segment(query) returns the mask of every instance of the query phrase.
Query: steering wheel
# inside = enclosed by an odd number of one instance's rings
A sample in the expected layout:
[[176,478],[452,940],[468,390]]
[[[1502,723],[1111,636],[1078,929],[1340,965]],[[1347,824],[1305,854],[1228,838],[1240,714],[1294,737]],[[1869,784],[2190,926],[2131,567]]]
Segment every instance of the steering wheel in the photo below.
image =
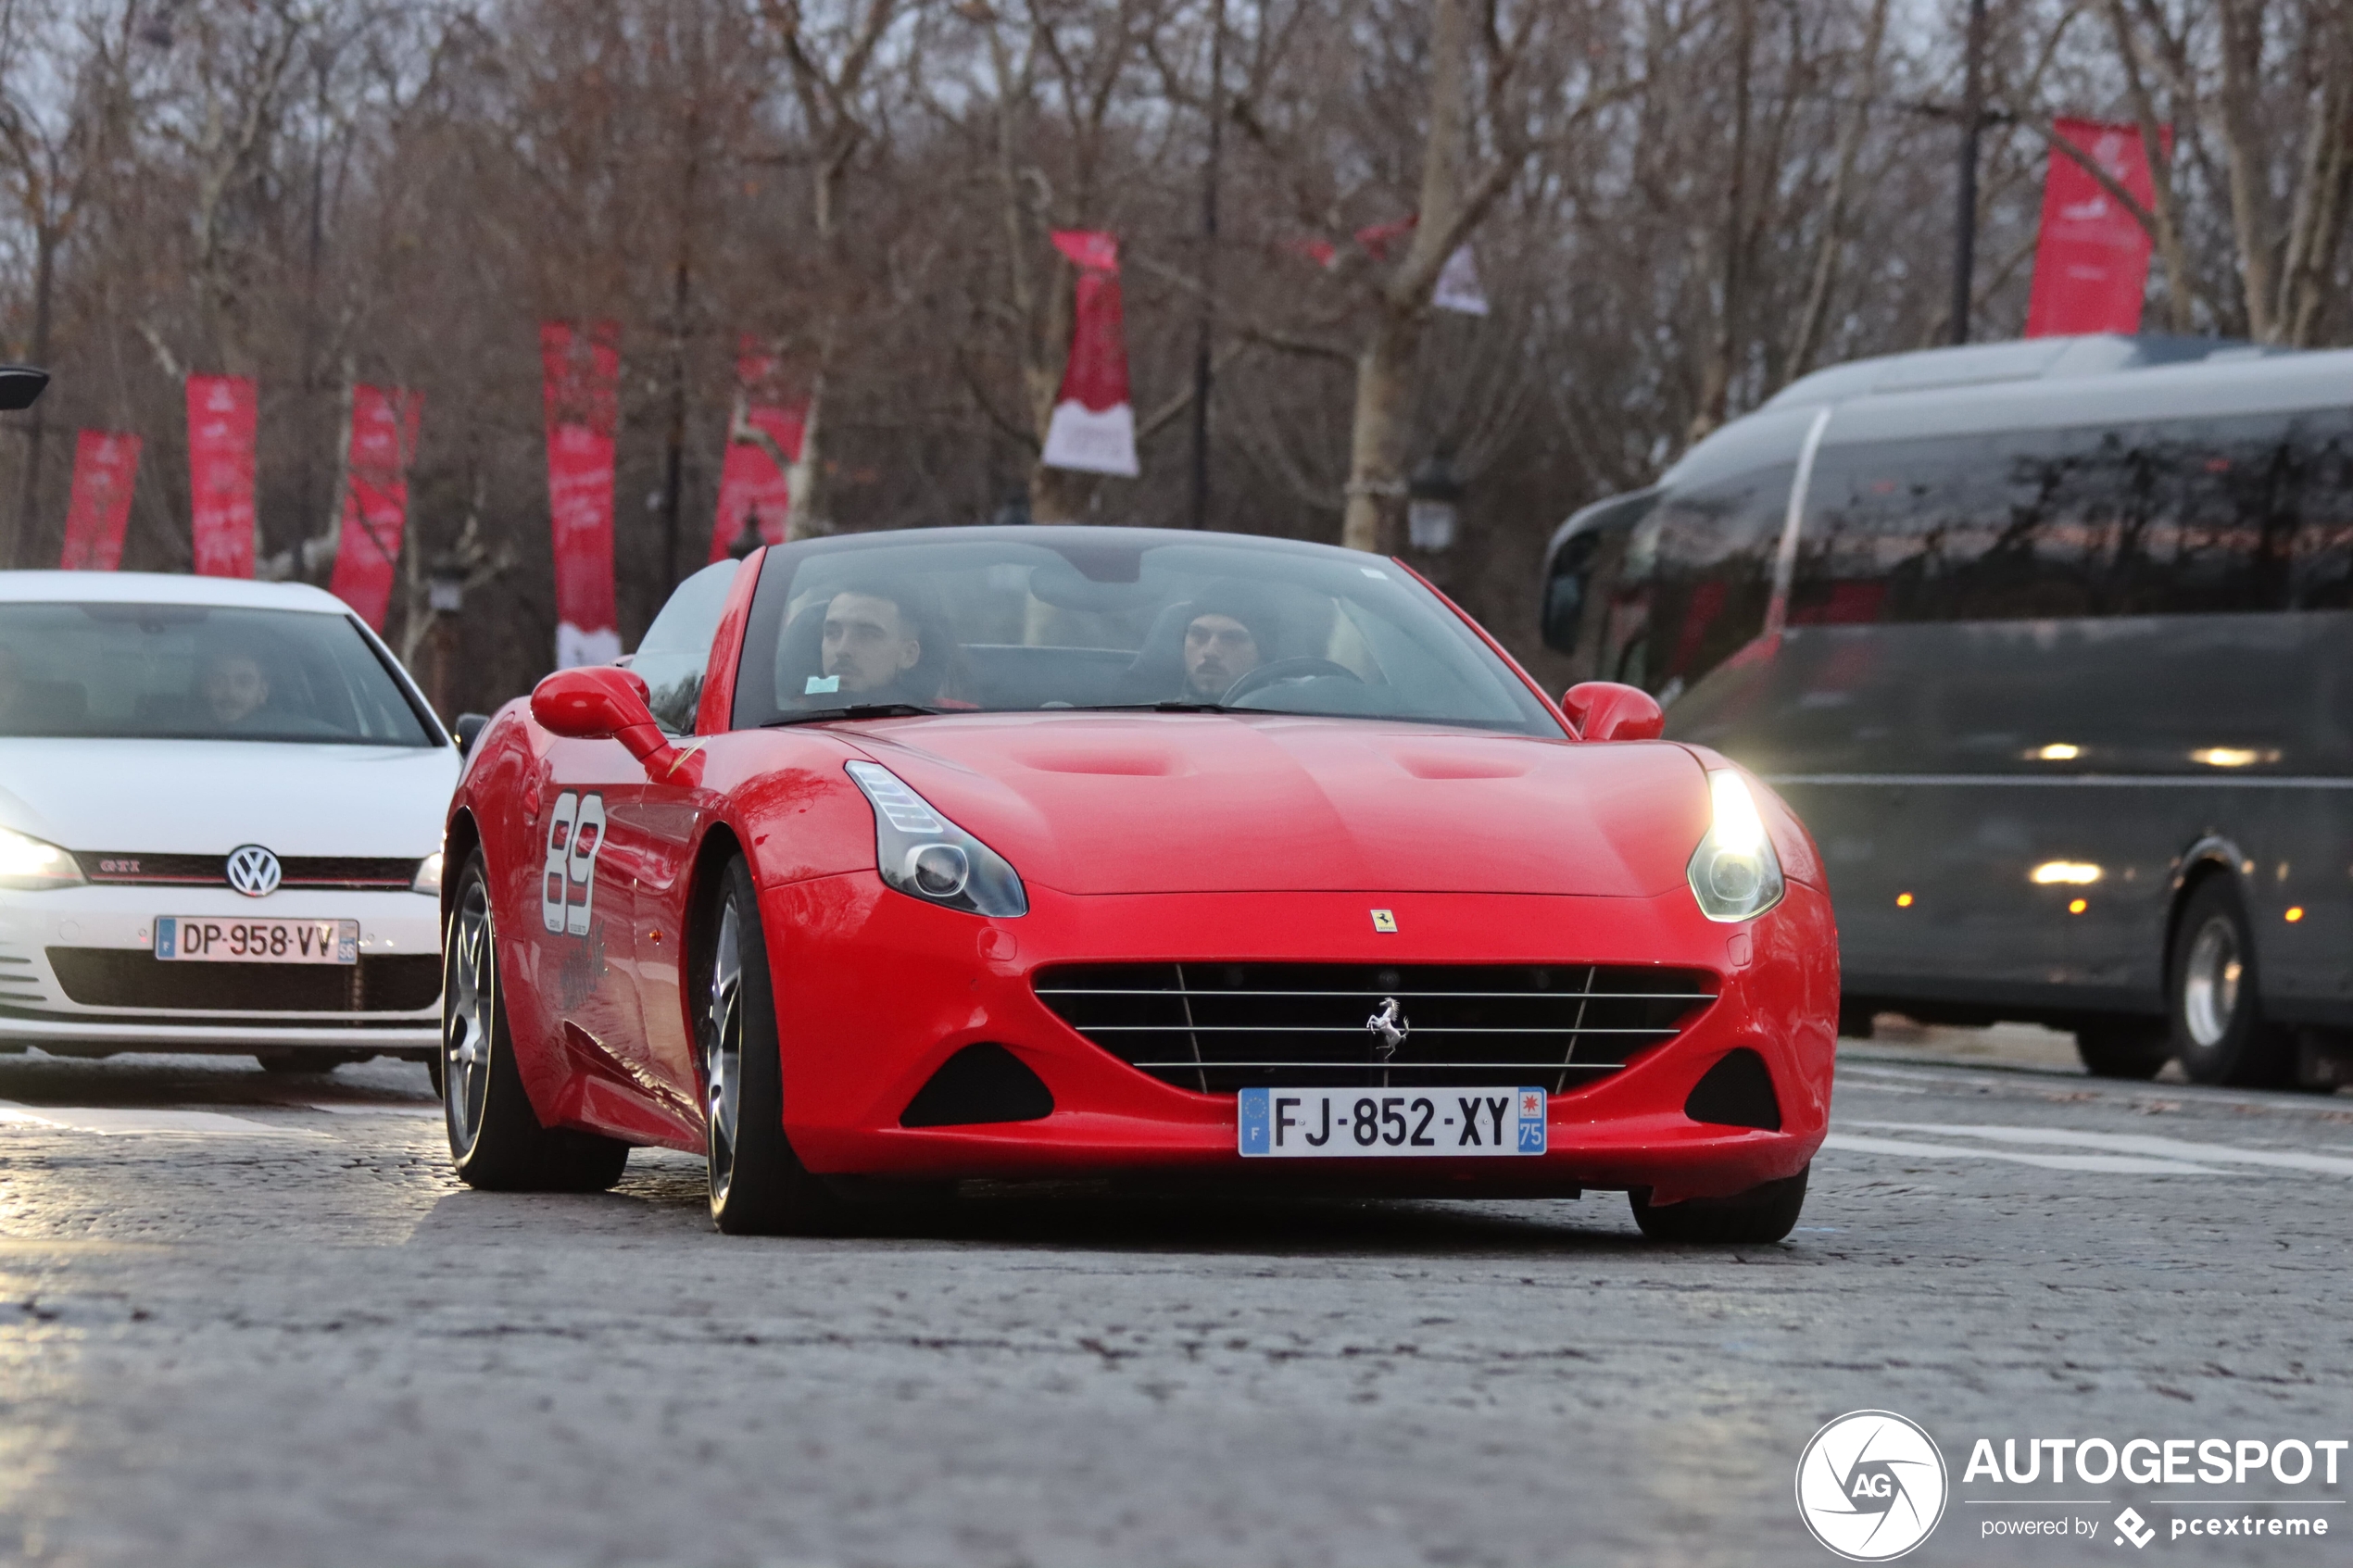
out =
[[1320,658],[1302,657],[1276,660],[1259,666],[1242,674],[1220,697],[1220,706],[1235,706],[1239,698],[1281,682],[1325,676],[1337,676],[1362,684],[1362,677],[1344,665]]

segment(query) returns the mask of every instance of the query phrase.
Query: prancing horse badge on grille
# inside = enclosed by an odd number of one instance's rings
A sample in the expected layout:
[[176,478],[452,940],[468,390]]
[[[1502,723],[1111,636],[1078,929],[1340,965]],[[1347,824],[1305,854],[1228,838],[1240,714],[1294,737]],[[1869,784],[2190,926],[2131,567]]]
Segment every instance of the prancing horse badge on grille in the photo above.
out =
[[1384,1063],[1391,1060],[1409,1034],[1409,1025],[1403,1014],[1399,1002],[1393,997],[1384,997],[1379,1010],[1367,1019],[1365,1025],[1367,1032],[1375,1035],[1378,1042],[1373,1048]]
[[1392,911],[1389,909],[1374,909],[1370,911],[1374,928],[1378,934],[1396,934],[1398,930],[1396,920]]

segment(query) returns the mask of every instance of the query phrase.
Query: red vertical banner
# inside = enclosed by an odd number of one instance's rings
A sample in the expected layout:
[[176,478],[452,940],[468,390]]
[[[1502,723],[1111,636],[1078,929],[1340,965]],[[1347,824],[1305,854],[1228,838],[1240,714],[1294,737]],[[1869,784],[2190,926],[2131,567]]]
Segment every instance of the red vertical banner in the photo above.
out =
[[351,434],[339,539],[329,589],[379,633],[384,627],[405,531],[409,470],[416,452],[422,402],[422,393],[360,384],[353,387]]
[[622,653],[615,608],[613,542],[615,452],[618,418],[619,323],[602,320],[581,324],[552,321],[542,324],[549,490],[558,626],[556,657],[558,669],[610,662]]
[[[724,559],[749,517],[756,517],[760,539],[766,544],[779,544],[786,538],[790,504],[789,477],[768,448],[773,445],[787,463],[798,461],[805,431],[807,402],[789,402],[778,390],[779,364],[775,358],[761,352],[748,333],[739,342],[736,424],[724,458],[710,561]],[[745,430],[757,431],[765,440],[746,439]]]
[[[2139,331],[2152,243],[2143,224],[2075,157],[2056,144],[2050,151],[2026,332],[2028,337],[2112,332],[2130,334]],[[2153,182],[2138,127],[2064,119],[2055,121],[2055,135],[2079,150],[2145,209],[2153,204]],[[2171,127],[2162,131],[2163,147],[2171,154]]]
[[1128,477],[1139,475],[1120,289],[1116,236],[1101,232],[1056,231],[1051,235],[1054,245],[1078,268],[1073,337],[1064,377],[1051,420],[1041,458],[1047,466]]
[[258,392],[255,381],[241,376],[189,376],[186,381],[195,572],[200,575],[251,578],[254,573],[256,537],[255,487]]
[[114,571],[120,566],[143,442],[137,434],[85,430],[79,432],[66,535],[60,565],[63,570]]

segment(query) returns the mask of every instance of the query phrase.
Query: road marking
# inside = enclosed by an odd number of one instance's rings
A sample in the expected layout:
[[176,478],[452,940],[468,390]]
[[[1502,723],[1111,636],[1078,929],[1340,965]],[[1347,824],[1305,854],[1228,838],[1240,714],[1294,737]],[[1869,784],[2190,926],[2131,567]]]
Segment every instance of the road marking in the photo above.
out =
[[307,1129],[275,1125],[216,1112],[140,1109],[32,1107],[0,1100],[0,1123],[48,1130],[69,1130],[109,1135],[167,1134],[180,1135],[315,1137],[325,1135]]
[[2353,1175],[2353,1158],[2308,1153],[2254,1149],[2144,1135],[2107,1134],[2069,1129],[1987,1124],[1934,1124],[1869,1121],[1848,1123],[1855,1126],[1903,1132],[1930,1133],[2011,1144],[2055,1145],[2173,1160],[2206,1160],[2341,1175]]
[[444,1109],[439,1101],[430,1102],[353,1103],[308,1103],[297,1108],[341,1115],[403,1115],[437,1118],[444,1114]]
[[2117,1155],[2024,1154],[1992,1148],[1953,1146],[1832,1133],[1824,1139],[1823,1148],[1841,1151],[1912,1157],[1996,1160],[2051,1169],[2121,1174],[2230,1174],[2234,1173],[2177,1160]]

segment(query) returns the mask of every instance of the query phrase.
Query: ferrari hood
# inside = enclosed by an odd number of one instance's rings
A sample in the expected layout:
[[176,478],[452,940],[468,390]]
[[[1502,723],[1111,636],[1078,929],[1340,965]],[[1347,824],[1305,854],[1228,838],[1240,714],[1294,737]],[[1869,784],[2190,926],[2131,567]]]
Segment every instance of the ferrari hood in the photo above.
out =
[[1669,743],[1584,745],[1396,724],[1280,716],[998,714],[894,723],[859,735],[861,746],[1015,866],[1026,880],[1074,894],[1284,890],[1478,892],[1644,897],[1677,887],[1709,819],[1705,771],[1692,754]]

